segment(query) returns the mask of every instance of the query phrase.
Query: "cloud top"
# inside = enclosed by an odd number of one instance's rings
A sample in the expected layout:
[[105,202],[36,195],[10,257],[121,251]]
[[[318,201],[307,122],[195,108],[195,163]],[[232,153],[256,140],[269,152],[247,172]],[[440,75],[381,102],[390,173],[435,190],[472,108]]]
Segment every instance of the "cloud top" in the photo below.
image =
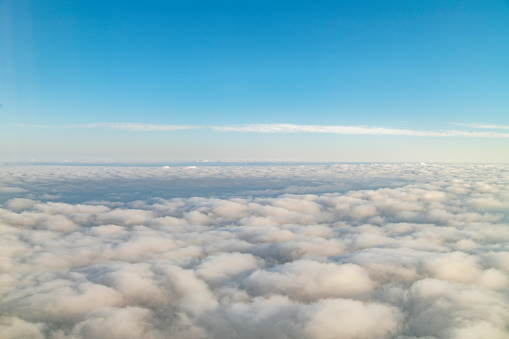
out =
[[[1,184],[20,189],[2,193],[0,211],[0,263],[3,274],[0,283],[0,337],[57,338],[85,338],[106,336],[110,338],[305,338],[508,338],[509,316],[509,194],[508,166],[359,164],[355,165],[264,166],[179,168],[47,167],[0,167]],[[194,178],[189,187],[213,185],[220,176],[231,184],[239,180],[251,187],[238,191],[197,196],[159,197],[153,183]],[[99,187],[77,203],[75,189],[84,194],[88,186],[80,186],[78,178],[111,191],[121,181],[122,191],[109,196]],[[358,183],[341,188],[330,183],[340,180]],[[142,188],[146,192],[137,196],[129,194]],[[284,187],[269,190],[275,181]]]

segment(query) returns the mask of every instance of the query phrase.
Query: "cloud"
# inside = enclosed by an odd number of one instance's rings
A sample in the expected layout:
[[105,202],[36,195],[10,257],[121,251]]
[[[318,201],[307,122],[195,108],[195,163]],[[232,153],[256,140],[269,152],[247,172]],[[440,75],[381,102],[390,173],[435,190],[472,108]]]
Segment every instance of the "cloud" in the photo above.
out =
[[505,125],[490,124],[480,123],[451,123],[454,125],[472,128],[485,129],[509,129],[509,126]]
[[0,317],[0,337],[5,338],[25,338],[44,339],[43,331],[45,330],[45,325],[42,323],[33,323],[27,322],[17,317],[5,316]]
[[84,320],[76,325],[72,332],[76,338],[97,338],[102,337],[123,339],[152,338],[164,338],[152,329],[150,325],[153,321],[152,315],[150,310],[138,307],[127,307],[125,308],[102,308],[89,313]]
[[373,289],[373,283],[364,269],[356,265],[349,264],[339,265],[332,263],[323,263],[307,260],[298,260],[293,262],[280,265],[267,270],[263,270],[252,273],[246,281],[247,288],[256,290],[257,294],[265,295],[278,294],[286,295],[295,300],[307,302],[334,297],[353,297],[370,293]]
[[427,130],[421,130],[399,129],[380,127],[351,126],[329,125],[306,125],[284,124],[249,124],[247,125],[221,126],[217,126],[211,127],[217,131],[243,132],[260,133],[322,133],[352,135],[369,135],[380,136],[384,135],[399,136],[436,137],[461,137],[484,138],[509,138],[509,133],[487,132],[475,132],[456,130],[441,130],[437,131]]
[[358,300],[342,299],[324,299],[314,305],[314,309],[310,315],[310,320],[305,329],[307,335],[311,338],[322,338],[326,339],[341,338],[392,338],[400,329],[403,315],[397,308],[382,304],[376,303],[366,303]]
[[[222,132],[261,133],[325,133],[330,134],[353,135],[392,136],[435,137],[487,138],[509,138],[509,133],[486,131],[488,132],[456,130],[422,130],[402,129],[372,126],[317,125],[275,124],[257,124],[210,126],[184,125],[149,124],[131,123],[101,123],[96,123],[54,126],[50,125],[41,125],[19,124],[17,126],[33,128],[104,128],[114,130],[139,131],[170,131],[183,130],[206,129]],[[454,124],[461,126],[488,129],[508,129],[508,126],[476,124]]]
[[[106,336],[110,338],[375,338],[509,338],[509,300],[508,295],[509,263],[509,181],[507,165],[381,164],[299,165],[295,166],[199,166],[191,171],[181,166],[142,168],[130,167],[0,166],[0,181],[18,190],[3,193],[0,208],[0,337],[83,338]],[[47,194],[59,195],[50,201],[43,199]],[[299,193],[287,193],[299,187]]]
[[129,123],[98,123],[81,124],[69,125],[42,125],[22,124],[18,124],[18,126],[32,128],[71,128],[69,129],[80,128],[90,129],[95,128],[103,128],[115,130],[138,131],[170,131],[181,130],[198,129],[203,128],[199,126],[183,125],[153,124]]

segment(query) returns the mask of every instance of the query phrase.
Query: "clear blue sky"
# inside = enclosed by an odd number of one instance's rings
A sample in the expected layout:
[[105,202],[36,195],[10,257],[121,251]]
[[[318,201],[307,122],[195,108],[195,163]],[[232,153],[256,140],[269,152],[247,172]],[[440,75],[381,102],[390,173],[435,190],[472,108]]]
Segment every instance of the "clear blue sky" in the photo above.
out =
[[[138,160],[259,159],[345,161],[509,161],[509,7],[507,1],[178,1],[56,1],[2,0],[0,7],[0,160]],[[344,126],[362,127],[368,130],[344,133]],[[274,124],[292,124],[274,132]],[[335,125],[333,133],[323,129]],[[466,133],[460,136],[450,136],[458,131]]]

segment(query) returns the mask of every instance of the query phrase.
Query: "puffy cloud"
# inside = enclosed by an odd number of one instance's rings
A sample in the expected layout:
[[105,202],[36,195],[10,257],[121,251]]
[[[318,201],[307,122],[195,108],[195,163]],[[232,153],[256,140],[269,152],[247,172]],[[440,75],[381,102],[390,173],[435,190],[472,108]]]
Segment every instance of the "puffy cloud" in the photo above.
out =
[[342,299],[326,299],[318,302],[310,313],[310,320],[305,329],[306,333],[311,338],[322,338],[326,339],[339,338],[351,339],[358,338],[390,338],[399,332],[403,317],[400,311],[395,307],[378,303],[366,303],[358,300]]
[[1,166],[0,179],[10,190],[0,191],[0,315],[0,337],[55,338],[85,338],[106,336],[112,338],[400,338],[508,338],[509,318],[509,193],[509,172],[507,166],[384,164],[333,164],[325,165],[208,166],[134,167],[88,167]]
[[433,336],[449,338],[459,338],[463,335],[473,338],[509,338],[507,330],[509,315],[509,309],[507,303],[507,299],[492,291],[473,285],[468,285],[433,279],[424,279],[415,282],[409,291],[409,313],[410,317],[407,327],[418,336]]
[[15,198],[8,201],[7,200],[6,207],[8,208],[15,211],[19,211],[27,209],[33,207],[36,202],[30,199],[20,198]]
[[45,326],[43,323],[31,323],[17,317],[7,316],[0,316],[0,338],[23,338],[44,339],[45,337],[43,333]]
[[206,258],[196,269],[197,275],[210,284],[221,286],[230,283],[234,283],[244,276],[259,268],[260,264],[260,259],[250,254],[236,253],[223,254],[213,255]]
[[124,339],[151,338],[149,339],[163,338],[158,332],[154,331],[151,325],[153,321],[152,314],[150,310],[138,307],[128,307],[124,308],[101,308],[87,314],[84,320],[80,322],[73,328],[72,333],[74,337],[81,338],[98,338],[102,337]]
[[299,260],[265,270],[255,272],[247,279],[246,284],[249,290],[254,289],[257,295],[265,295],[276,294],[287,295],[292,299],[306,302],[335,297],[351,297],[369,294],[373,289],[373,283],[364,269],[356,265],[350,264],[339,265],[332,263],[323,263],[307,260]]
[[442,280],[447,280],[461,282],[467,282],[471,281],[480,274],[481,268],[478,262],[478,258],[471,255],[468,255],[462,252],[452,252],[426,261],[423,263],[425,271],[432,277]]

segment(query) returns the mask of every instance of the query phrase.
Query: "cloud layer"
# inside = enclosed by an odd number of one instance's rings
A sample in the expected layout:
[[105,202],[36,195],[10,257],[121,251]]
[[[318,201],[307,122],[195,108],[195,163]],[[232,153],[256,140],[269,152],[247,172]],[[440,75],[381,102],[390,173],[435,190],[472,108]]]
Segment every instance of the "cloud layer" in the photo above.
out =
[[[451,165],[358,165],[341,165],[147,168],[8,166],[0,167],[2,205],[0,209],[0,268],[0,337],[22,338],[376,338],[509,338],[509,168],[505,166]],[[194,195],[174,197],[155,188],[166,181],[194,191]],[[89,182],[92,187],[88,192],[82,182]],[[171,190],[171,183],[161,187]]]
[[[420,130],[404,129],[370,126],[317,125],[277,124],[256,124],[213,126],[177,125],[153,124],[127,123],[91,123],[87,124],[68,125],[60,126],[18,124],[22,127],[41,128],[105,128],[115,130],[138,131],[167,131],[201,129],[210,129],[215,131],[230,132],[269,133],[322,133],[348,135],[397,136],[434,137],[491,138],[509,138],[509,133],[497,132],[487,132],[456,130]],[[472,128],[495,129],[505,129],[509,128],[508,126],[481,124],[466,124],[456,123],[455,125]]]

